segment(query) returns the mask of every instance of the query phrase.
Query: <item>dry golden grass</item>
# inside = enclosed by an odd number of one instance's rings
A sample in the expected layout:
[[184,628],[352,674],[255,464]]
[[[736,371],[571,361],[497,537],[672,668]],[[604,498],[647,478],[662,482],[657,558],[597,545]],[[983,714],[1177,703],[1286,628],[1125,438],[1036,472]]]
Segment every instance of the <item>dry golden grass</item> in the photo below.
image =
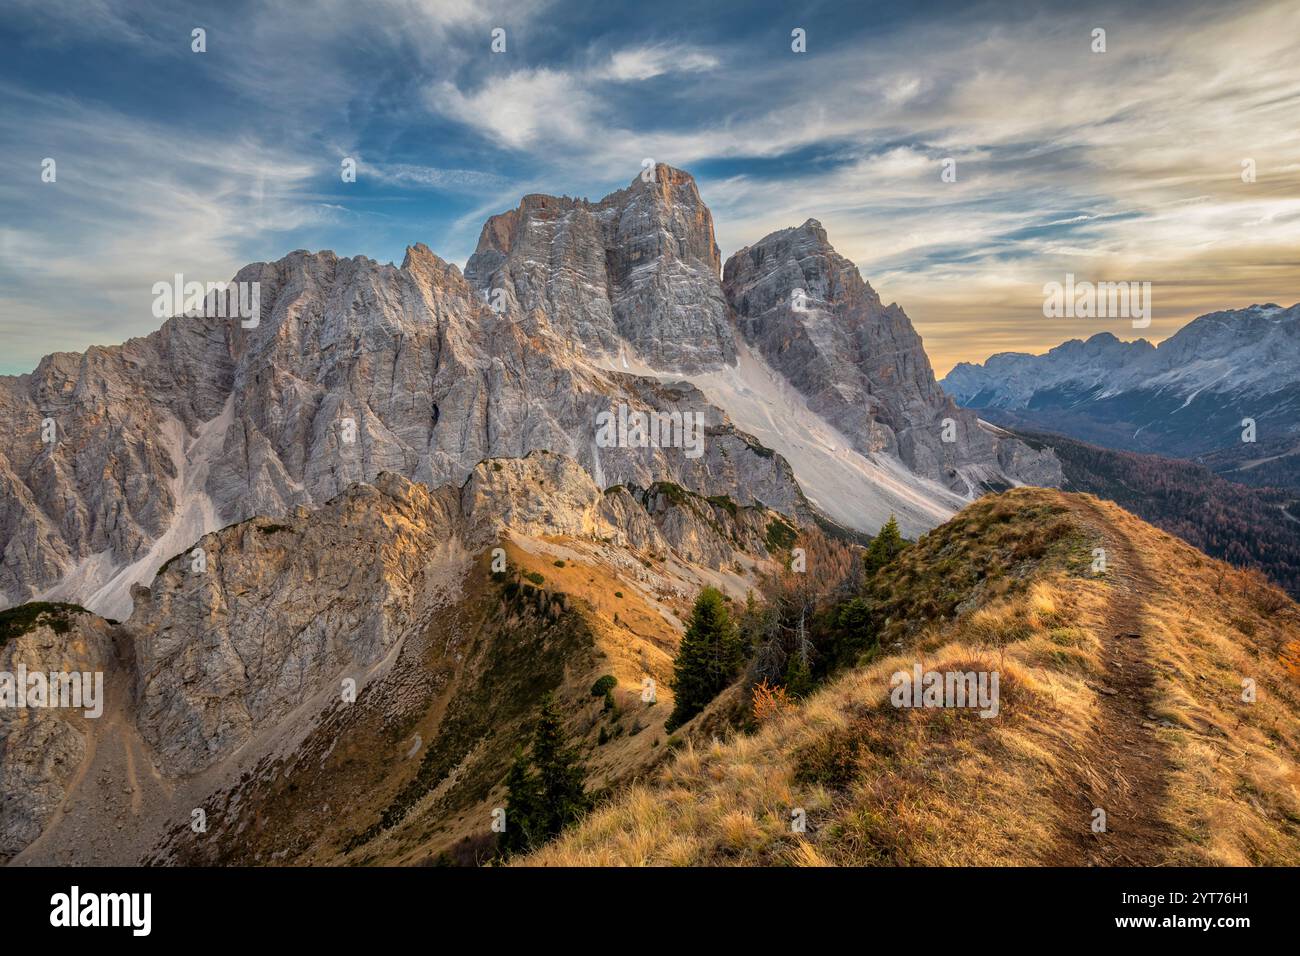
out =
[[[1297,606],[1253,573],[1227,569],[1227,586],[1217,593],[1214,584],[1219,568],[1190,547],[1115,509],[1136,535],[1142,535],[1162,558],[1147,565],[1160,586],[1146,603],[1144,623],[1158,652],[1153,712],[1175,726],[1167,730],[1173,754],[1169,819],[1187,839],[1171,852],[1170,864],[1300,864],[1300,684],[1286,666],[1286,650],[1300,632]],[[1255,701],[1243,701],[1243,681],[1254,681]]]
[[[683,748],[652,783],[631,787],[547,848],[519,862],[525,865],[993,865],[1078,862],[1062,833],[1062,796],[1086,764],[1125,742],[1099,739],[1095,729],[1111,705],[1102,689],[1114,610],[1122,592],[1135,600],[1150,684],[1146,730],[1164,751],[1154,813],[1172,836],[1147,848],[1151,862],[1175,864],[1300,864],[1300,690],[1294,673],[1300,610],[1251,576],[1231,570],[1110,504],[1058,492],[1020,489],[978,502],[918,545],[884,585],[899,608],[905,595],[939,594],[911,620],[893,620],[889,634],[904,640],[898,653],[845,673],[790,712],[771,717],[752,735]],[[1001,676],[1001,714],[985,721],[971,711],[898,709],[889,704],[890,675],[919,661],[926,670],[997,670]],[[1088,572],[1091,546],[1127,542],[1145,569]],[[971,576],[954,555],[1004,572]],[[939,573],[916,562],[924,555],[951,565]],[[1245,679],[1255,681],[1255,703],[1241,700]],[[942,613],[948,600],[961,608],[955,615]]]
[[[619,787],[649,771],[668,756],[668,735],[662,726],[672,710],[672,657],[680,635],[633,575],[591,554],[591,543],[556,537],[543,539],[502,539],[511,574],[542,576],[541,588],[564,595],[568,605],[579,612],[594,641],[593,654],[580,666],[569,666],[556,692],[571,717],[565,729],[583,748],[589,788]],[[493,810],[506,804],[504,781],[497,783],[482,799],[451,817],[436,803],[443,790],[457,779],[454,772],[438,787],[429,791],[403,822],[365,845],[346,861],[404,865],[427,862],[465,842],[482,841]],[[614,696],[619,717],[605,711],[603,698],[589,694],[595,679],[607,674],[615,678]],[[639,837],[636,826],[610,835],[611,845],[617,844],[622,858],[636,858]],[[442,700],[417,728],[424,740],[436,740],[446,700]],[[643,701],[643,680],[648,676],[656,682],[656,702]],[[488,579],[490,554],[482,555],[479,580]],[[602,727],[608,742],[597,744]],[[612,863],[612,850],[601,857]],[[364,812],[375,814],[368,802]]]

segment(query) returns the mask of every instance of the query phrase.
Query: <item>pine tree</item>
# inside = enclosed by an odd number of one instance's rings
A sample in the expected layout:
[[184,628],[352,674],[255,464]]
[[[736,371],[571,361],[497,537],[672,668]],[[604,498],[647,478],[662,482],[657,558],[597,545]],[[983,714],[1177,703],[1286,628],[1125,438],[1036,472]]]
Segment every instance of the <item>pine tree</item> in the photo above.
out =
[[809,658],[812,649],[805,624],[806,610],[800,616],[795,634],[794,647],[789,659],[783,681],[785,689],[791,697],[802,698],[812,691],[813,681]]
[[519,750],[507,776],[506,828],[501,841],[501,849],[508,854],[535,849],[554,837],[590,809],[591,802],[585,791],[585,771],[576,748],[568,743],[558,706],[550,693],[543,696],[541,712],[535,725],[529,756]]
[[743,652],[737,628],[731,619],[722,594],[714,588],[706,587],[697,598],[674,663],[674,679],[675,705],[666,726],[670,731],[680,726],[697,714],[735,677],[743,661]]
[[895,518],[893,514],[872,541],[864,558],[864,565],[869,576],[888,564],[906,547],[906,542],[902,537],[896,522]]
[[800,699],[808,695],[813,688],[813,680],[808,661],[803,655],[797,653],[791,655],[783,679],[783,688],[792,698]]
[[550,838],[583,815],[591,806],[584,789],[585,771],[576,748],[568,744],[557,705],[552,695],[548,694],[543,699],[542,711],[535,729],[532,752],[532,759],[537,770],[544,806],[542,816],[546,837]]
[[539,838],[541,831],[535,816],[542,801],[537,779],[530,769],[522,746],[517,752],[506,779],[507,794],[505,819],[506,825],[500,844],[502,851],[507,854],[525,851],[541,842]]

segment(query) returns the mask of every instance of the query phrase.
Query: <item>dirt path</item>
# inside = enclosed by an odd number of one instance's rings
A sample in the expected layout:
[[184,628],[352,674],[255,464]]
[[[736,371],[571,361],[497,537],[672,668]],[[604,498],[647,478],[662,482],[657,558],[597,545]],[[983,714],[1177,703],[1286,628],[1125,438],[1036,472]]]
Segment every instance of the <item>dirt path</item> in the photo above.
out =
[[[1105,674],[1090,684],[1096,692],[1098,708],[1085,750],[1065,754],[1072,764],[1070,775],[1062,783],[1057,845],[1045,862],[1053,865],[1158,866],[1174,834],[1158,813],[1164,803],[1169,762],[1155,723],[1148,718],[1154,676],[1141,621],[1142,595],[1159,589],[1144,564],[1140,553],[1100,504],[1082,497],[1077,501],[1080,516],[1102,531],[1112,598],[1101,635]],[[1105,811],[1105,832],[1093,832],[1094,810]]]

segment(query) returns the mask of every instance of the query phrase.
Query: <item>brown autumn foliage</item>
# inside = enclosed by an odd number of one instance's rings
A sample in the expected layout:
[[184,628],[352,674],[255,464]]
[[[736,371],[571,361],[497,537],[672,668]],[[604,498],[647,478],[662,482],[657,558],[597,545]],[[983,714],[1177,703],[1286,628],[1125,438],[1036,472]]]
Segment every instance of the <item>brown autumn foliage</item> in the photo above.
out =
[[1240,582],[1243,593],[1253,606],[1262,613],[1273,614],[1288,606],[1291,602],[1281,590],[1272,584],[1264,574],[1255,568],[1248,568],[1240,572]]
[[1300,641],[1290,641],[1285,645],[1279,658],[1285,670],[1293,680],[1300,682]]
[[757,723],[761,724],[775,717],[779,717],[793,709],[795,705],[794,701],[789,697],[784,687],[770,685],[764,680],[754,686],[752,692],[752,711],[754,719]]

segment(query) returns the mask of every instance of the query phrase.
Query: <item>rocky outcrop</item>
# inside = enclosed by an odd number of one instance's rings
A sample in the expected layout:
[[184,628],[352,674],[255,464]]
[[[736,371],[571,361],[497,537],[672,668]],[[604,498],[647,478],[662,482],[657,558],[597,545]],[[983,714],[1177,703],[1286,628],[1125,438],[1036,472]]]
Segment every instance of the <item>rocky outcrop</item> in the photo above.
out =
[[690,174],[659,163],[627,187],[597,202],[540,195],[525,196],[517,209],[493,217],[484,225],[476,251],[466,265],[466,277],[491,302],[500,294],[507,313],[593,352],[617,357],[625,344],[655,368],[690,372],[734,362],[734,348],[728,325],[726,301],[719,282],[720,256],[710,215]]
[[[820,223],[811,219],[799,227],[776,232],[727,259],[723,283],[741,335],[806,398],[810,407],[851,439],[862,453],[896,455],[916,474],[936,480],[964,495],[1009,479],[1049,485],[1060,483],[1059,467],[1049,452],[1041,453],[981,428],[975,415],[958,408],[937,384],[921,340],[898,304],[884,305],[879,296],[861,277],[856,267],[832,248]],[[1002,449],[1008,441],[1022,447]]]
[[[18,634],[0,639],[0,860],[4,862],[38,837],[53,814],[59,809],[85,758],[91,723],[103,719],[107,681],[118,669],[109,624],[80,609],[55,605],[45,612],[22,615],[11,611],[8,617],[28,616]],[[32,696],[36,685],[26,685],[20,707],[15,682],[41,673],[47,689],[39,701]],[[48,688],[50,671],[77,683]],[[6,631],[15,629],[7,619],[0,626]]]
[[644,490],[619,486],[603,492],[576,461],[539,451],[522,458],[483,462],[462,486],[446,485],[434,490],[387,472],[372,484],[355,484],[315,512],[302,509],[283,519],[253,519],[202,537],[200,565],[185,554],[168,563],[148,588],[136,587],[136,610],[127,625],[138,670],[140,730],[171,773],[194,773],[236,748],[338,678],[365,673],[382,661],[402,638],[417,632],[456,595],[469,558],[507,533],[599,540],[664,557],[670,550],[703,567],[729,567],[740,553],[766,557],[766,527],[780,516],[766,508],[737,506],[729,499],[709,500],[671,484]]
[[198,543],[205,557],[198,567],[187,556],[168,564],[148,589],[136,587],[136,609],[128,625],[138,663],[139,728],[171,773],[190,773],[200,770],[287,714],[336,675],[359,677],[440,605],[450,589],[439,585],[458,552],[450,521],[455,501],[395,478],[378,487],[359,484],[315,513],[300,512],[275,522],[259,518],[207,535]]
[[0,484],[5,489],[0,505],[0,590],[12,601],[26,599],[53,583],[79,562],[99,552],[110,556],[109,566],[139,557],[171,526],[178,509],[186,440],[205,422],[218,417],[231,391],[234,367],[229,352],[228,329],[212,321],[175,318],[152,335],[110,348],[93,347],[83,354],[57,353],[46,357],[31,375],[0,377],[0,427],[6,437],[0,448]]

